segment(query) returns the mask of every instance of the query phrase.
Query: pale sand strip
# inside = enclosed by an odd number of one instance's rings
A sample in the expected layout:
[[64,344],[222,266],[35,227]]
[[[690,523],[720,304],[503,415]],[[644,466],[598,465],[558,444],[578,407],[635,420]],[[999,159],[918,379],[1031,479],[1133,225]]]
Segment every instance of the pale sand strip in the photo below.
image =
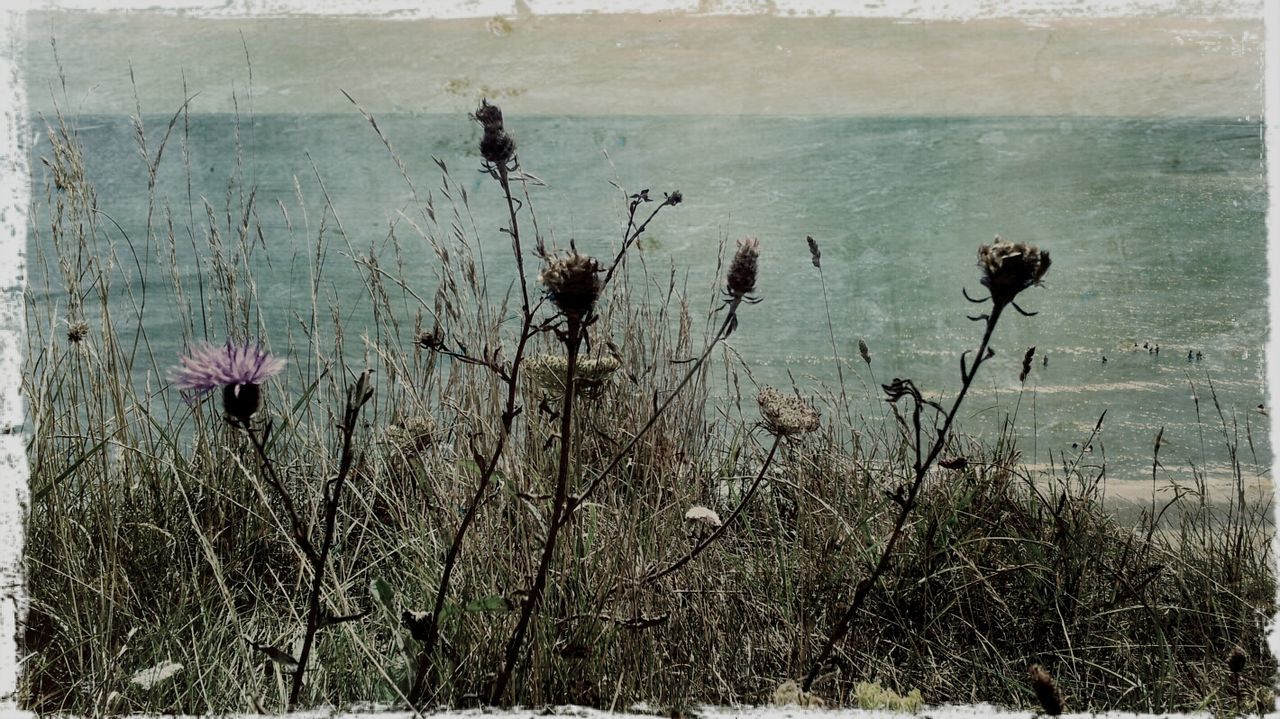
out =
[[370,111],[462,112],[471,109],[482,91],[522,114],[1031,115],[1085,115],[1258,117],[1262,106],[1262,21],[1249,19],[1129,18],[1037,20],[998,19],[916,22],[859,18],[798,18],[761,16],[625,15],[532,16],[483,19],[389,21],[357,18],[203,19],[158,13],[86,14],[30,13],[24,67],[32,109],[46,112],[57,77],[49,47],[50,34],[57,37],[73,111],[131,113],[135,106],[128,78],[132,61],[143,111],[172,112],[182,102],[182,71],[191,90],[201,92],[193,108],[200,112],[231,112],[233,86],[245,111],[248,78],[241,32],[253,61],[254,112],[352,112],[338,88],[347,89]]

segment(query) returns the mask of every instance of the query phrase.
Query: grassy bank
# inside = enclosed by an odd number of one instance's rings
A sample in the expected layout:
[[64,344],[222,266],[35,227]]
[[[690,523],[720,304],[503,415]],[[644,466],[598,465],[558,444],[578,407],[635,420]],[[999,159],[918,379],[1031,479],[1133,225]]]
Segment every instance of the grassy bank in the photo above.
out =
[[[500,116],[482,106],[477,162],[502,189],[510,220],[495,243],[470,223],[470,200],[445,167],[406,167],[387,140],[387,171],[402,173],[415,199],[377,242],[347,234],[334,208],[259,207],[250,178],[237,171],[219,205],[145,185],[150,219],[131,235],[97,204],[73,127],[54,117],[38,169],[30,293],[66,292],[67,306],[29,302],[26,373],[31,481],[26,560],[30,605],[22,640],[22,704],[37,711],[224,712],[376,701],[405,706],[571,703],[623,709],[640,702],[667,712],[695,705],[784,701],[869,706],[871,685],[932,704],[983,702],[1036,708],[1032,664],[1054,677],[1070,709],[1244,712],[1271,707],[1273,663],[1263,629],[1275,606],[1268,507],[1245,501],[1244,484],[1260,473],[1227,420],[1205,428],[1239,491],[1213,501],[1198,487],[1179,487],[1138,519],[1121,525],[1102,506],[1105,464],[1082,450],[1043,473],[1027,470],[1009,434],[978,442],[951,422],[990,345],[1013,355],[1027,348],[1002,346],[997,323],[1036,322],[1012,310],[1054,301],[1048,291],[1002,285],[998,270],[955,267],[956,290],[990,289],[955,386],[915,388],[875,373],[874,347],[839,362],[843,386],[783,388],[777,396],[758,386],[730,337],[750,331],[755,273],[769,273],[771,252],[806,252],[805,246],[727,246],[716,287],[687,287],[680,267],[651,267],[637,248],[649,223],[680,222],[677,192],[623,193],[618,236],[581,241],[582,257],[549,247],[532,209],[555,198],[518,167]],[[165,377],[175,361],[141,321],[149,305],[177,318],[184,346],[203,339],[262,342],[289,362],[253,418],[226,420],[221,391],[189,408]],[[294,247],[307,247],[312,306],[282,327],[267,327],[258,290],[274,280],[261,227],[268,213],[281,214]],[[184,107],[167,127],[138,127],[138,149],[149,170],[188,158]],[[363,276],[365,296],[327,295],[325,273],[341,262]],[[521,267],[512,287],[490,287],[483,267],[500,261]],[[171,258],[168,276],[137,275],[137,256]],[[812,330],[836,337],[825,308],[815,308]],[[423,287],[404,268],[426,263],[437,279]],[[198,276],[177,271],[184,252],[199,256]],[[1150,479],[1164,481],[1157,445]],[[358,304],[370,319],[347,320]]]

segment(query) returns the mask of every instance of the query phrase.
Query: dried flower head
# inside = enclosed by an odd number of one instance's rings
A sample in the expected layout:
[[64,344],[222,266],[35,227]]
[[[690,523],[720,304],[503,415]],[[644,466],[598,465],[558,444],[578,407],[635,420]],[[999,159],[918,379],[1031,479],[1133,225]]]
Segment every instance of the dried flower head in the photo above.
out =
[[1065,709],[1065,702],[1055,682],[1049,674],[1038,664],[1034,664],[1029,667],[1029,674],[1034,692],[1045,713],[1054,716],[1060,715]]
[[723,525],[719,515],[715,511],[703,506],[693,506],[686,512],[684,517],[686,521],[691,522],[700,523],[713,528],[717,528]]
[[997,235],[992,245],[980,245],[978,252],[979,266],[983,271],[982,284],[989,289],[994,304],[999,307],[1009,304],[1022,291],[1034,285],[1040,284],[1051,263],[1049,253],[1034,246],[1023,243],[1008,243]]
[[88,324],[83,321],[78,321],[69,325],[67,332],[67,338],[70,343],[77,344],[83,341],[87,335],[89,330]]
[[864,339],[859,338],[858,347],[860,355],[865,364],[870,365],[871,361],[871,356],[869,350],[869,348]]
[[675,190],[670,193],[665,195],[665,205],[674,206],[679,204],[683,201],[683,196],[681,190]]
[[603,271],[598,261],[591,257],[572,251],[566,255],[550,261],[537,278],[546,288],[548,296],[561,312],[571,318],[584,318],[591,313],[602,289],[602,284],[596,273]]
[[797,397],[785,394],[771,387],[766,387],[756,398],[767,430],[777,436],[787,436],[810,432],[818,429],[820,416],[817,410]]
[[[568,371],[568,358],[561,355],[544,354],[529,358],[525,364],[527,375],[534,383],[543,389],[553,393],[562,394],[566,386]],[[575,374],[578,389],[591,389],[601,386],[621,365],[619,359],[612,356],[601,356],[597,357],[578,357]]]
[[482,104],[472,115],[474,119],[482,125],[484,133],[480,143],[481,154],[488,163],[504,167],[514,159],[516,145],[514,139],[505,130],[502,112],[499,106],[489,103],[486,99],[482,99]]
[[746,238],[738,240],[736,253],[731,263],[727,279],[727,293],[735,298],[740,298],[754,291],[757,277],[758,261],[760,242],[755,238]]
[[1240,646],[1235,646],[1228,655],[1226,660],[1229,670],[1234,674],[1238,674],[1245,668],[1246,662],[1246,654]]
[[180,364],[171,371],[170,378],[176,388],[182,390],[188,402],[193,403],[200,397],[220,387],[223,391],[224,408],[229,416],[245,422],[259,409],[261,402],[260,385],[283,369],[286,362],[283,358],[277,358],[257,344],[236,345],[229,341],[220,348],[204,342],[194,347],[189,354],[179,358]]

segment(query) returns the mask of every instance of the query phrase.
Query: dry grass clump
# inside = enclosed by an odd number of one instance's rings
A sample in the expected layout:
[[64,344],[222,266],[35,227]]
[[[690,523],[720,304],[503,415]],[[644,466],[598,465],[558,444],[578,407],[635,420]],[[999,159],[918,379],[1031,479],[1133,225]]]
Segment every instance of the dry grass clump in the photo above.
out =
[[[368,293],[357,305],[368,316],[355,337],[343,323],[356,302],[312,296],[312,311],[281,330],[259,314],[253,270],[258,215],[247,192],[231,215],[247,219],[231,238],[212,213],[170,216],[154,187],[155,222],[136,238],[155,256],[172,259],[180,237],[201,236],[203,304],[175,265],[166,279],[130,277],[106,238],[72,129],[55,124],[35,233],[31,291],[66,291],[71,307],[28,304],[29,347],[23,385],[29,407],[31,482],[27,566],[31,605],[23,623],[20,702],[37,712],[239,712],[376,701],[402,706],[577,703],[609,708],[773,701],[918,710],[924,704],[982,701],[1026,708],[1041,706],[1028,666],[1039,665],[1070,700],[1072,710],[1247,711],[1269,703],[1275,662],[1266,651],[1264,627],[1275,606],[1266,509],[1232,496],[1221,506],[1179,494],[1176,509],[1119,525],[1102,506],[1096,470],[1078,465],[1032,477],[1009,436],[976,443],[908,379],[886,384],[888,396],[841,397],[830,407],[764,388],[755,408],[709,413],[711,367],[745,382],[732,355],[715,351],[749,317],[759,274],[770,269],[760,242],[740,241],[721,286],[704,288],[710,314],[697,318],[673,282],[661,284],[629,252],[651,220],[684,197],[673,191],[644,217],[648,191],[628,196],[622,247],[594,241],[588,248],[611,263],[549,250],[527,213],[537,184],[523,174],[499,109],[485,102],[476,112],[492,200],[507,208],[516,315],[489,293],[476,264],[478,238],[456,230],[471,201],[441,165],[438,188],[384,244],[347,255]],[[192,409],[154,379],[176,354],[145,330],[150,310],[118,318],[115,288],[143,289],[178,319],[184,347],[204,338],[270,338],[290,363],[232,423],[212,403]],[[1043,277],[1048,253],[998,244],[986,249],[982,281],[993,293],[982,342],[962,373],[967,388],[984,359],[999,311]],[[436,282],[423,288],[404,271],[409,243],[431,259]],[[542,263],[543,303],[526,287],[525,258]],[[352,415],[352,384],[366,402]],[[413,173],[395,158],[414,194]],[[1239,455],[1227,447],[1239,483]]]

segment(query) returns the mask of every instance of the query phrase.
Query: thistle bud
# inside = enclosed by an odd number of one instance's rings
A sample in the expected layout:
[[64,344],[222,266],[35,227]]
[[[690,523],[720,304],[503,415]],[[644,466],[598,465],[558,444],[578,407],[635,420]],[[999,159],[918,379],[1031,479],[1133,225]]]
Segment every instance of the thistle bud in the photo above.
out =
[[1033,690],[1045,713],[1054,716],[1060,715],[1065,709],[1065,702],[1054,680],[1039,664],[1030,665],[1029,672]]
[[979,266],[983,271],[982,284],[988,288],[995,306],[1002,307],[1013,301],[1019,292],[1039,283],[1051,265],[1049,253],[1034,246],[1022,243],[1010,244],[997,235],[992,245],[980,245],[978,252]]
[[505,131],[502,112],[499,106],[489,103],[486,99],[482,99],[482,104],[473,115],[474,119],[482,125],[484,133],[480,143],[481,154],[486,161],[495,165],[504,166],[514,158],[516,145],[514,139]]
[[754,291],[757,276],[759,249],[759,240],[755,238],[744,238],[737,241],[737,250],[730,266],[727,281],[727,292],[735,298],[740,298]]

